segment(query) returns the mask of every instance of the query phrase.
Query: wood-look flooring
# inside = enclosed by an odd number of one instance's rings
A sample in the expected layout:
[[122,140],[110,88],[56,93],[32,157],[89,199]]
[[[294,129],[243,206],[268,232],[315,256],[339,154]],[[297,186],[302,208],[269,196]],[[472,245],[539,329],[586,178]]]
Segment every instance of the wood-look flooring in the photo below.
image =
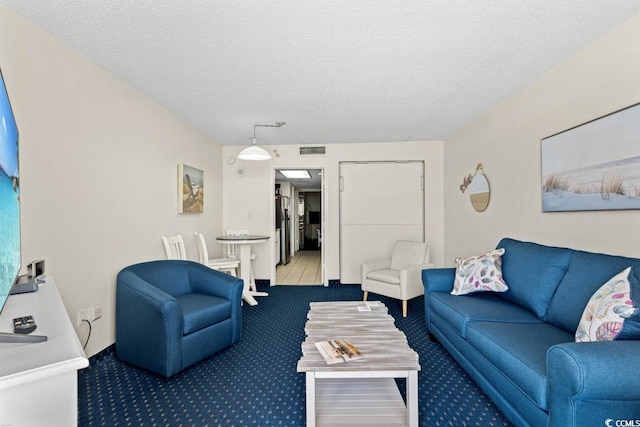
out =
[[287,265],[277,265],[276,270],[276,285],[322,285],[321,258],[321,253],[319,250],[315,251],[303,251],[296,252]]

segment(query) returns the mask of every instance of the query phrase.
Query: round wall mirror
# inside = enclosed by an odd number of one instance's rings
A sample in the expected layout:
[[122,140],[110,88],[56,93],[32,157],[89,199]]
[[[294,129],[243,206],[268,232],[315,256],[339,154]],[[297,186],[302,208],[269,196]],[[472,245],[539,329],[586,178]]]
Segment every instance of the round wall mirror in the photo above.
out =
[[469,186],[471,203],[474,209],[478,212],[482,212],[486,210],[488,206],[490,197],[490,190],[489,183],[484,173],[477,171]]

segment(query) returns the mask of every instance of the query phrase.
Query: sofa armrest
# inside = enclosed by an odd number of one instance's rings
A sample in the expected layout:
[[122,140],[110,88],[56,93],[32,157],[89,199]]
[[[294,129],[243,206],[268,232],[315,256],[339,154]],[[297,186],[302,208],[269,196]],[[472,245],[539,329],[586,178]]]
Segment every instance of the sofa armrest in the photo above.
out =
[[422,283],[424,287],[425,318],[426,326],[430,331],[430,319],[429,296],[430,292],[449,292],[453,289],[453,285],[455,276],[455,268],[431,268],[422,270]]
[[638,384],[638,366],[640,362],[640,341],[623,341],[582,343],[564,343],[551,347],[547,353],[547,370],[549,385],[549,398],[550,426],[569,426],[606,425],[606,420],[631,420],[640,419],[640,388]]
[[[175,298],[150,284],[132,272],[126,270],[119,273],[117,278],[116,301],[116,348],[118,357],[126,361],[141,366],[148,366],[150,359],[155,367],[155,361],[175,360],[177,366],[182,364],[181,344],[183,327],[182,312]],[[157,372],[162,372],[166,369],[163,363],[158,362]]]
[[401,299],[406,300],[422,295],[424,293],[424,289],[421,278],[422,278],[422,270],[433,267],[433,264],[429,263],[425,263],[416,266],[413,268],[404,270],[400,270],[400,283],[404,283],[406,286],[400,288],[400,295]]
[[425,295],[432,291],[449,292],[453,289],[453,285],[455,276],[455,268],[430,268],[422,270],[422,277],[423,285],[425,288]]

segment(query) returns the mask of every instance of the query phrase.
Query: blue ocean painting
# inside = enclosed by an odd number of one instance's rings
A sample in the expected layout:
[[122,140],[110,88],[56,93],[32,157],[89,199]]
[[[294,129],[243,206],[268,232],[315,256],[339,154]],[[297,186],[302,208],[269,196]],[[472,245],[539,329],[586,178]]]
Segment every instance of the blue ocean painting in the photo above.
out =
[[0,237],[2,241],[0,245],[0,310],[9,292],[20,267],[20,205],[19,198],[20,194],[19,177],[18,146],[18,132],[4,84],[0,84]]
[[0,246],[0,301],[3,301],[5,297],[9,292],[20,267],[20,225],[19,202],[19,187],[14,188],[14,180],[5,173],[4,170],[0,169],[0,232],[3,242]]

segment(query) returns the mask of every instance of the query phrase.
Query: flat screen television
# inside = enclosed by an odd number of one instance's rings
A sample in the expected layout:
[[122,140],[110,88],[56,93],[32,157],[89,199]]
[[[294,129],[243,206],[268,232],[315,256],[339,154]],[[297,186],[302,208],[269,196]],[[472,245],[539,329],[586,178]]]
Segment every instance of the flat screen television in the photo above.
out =
[[0,313],[4,307],[21,267],[20,213],[19,157],[18,150],[18,131],[10,103],[2,71],[0,69],[0,80],[1,84],[0,91]]

